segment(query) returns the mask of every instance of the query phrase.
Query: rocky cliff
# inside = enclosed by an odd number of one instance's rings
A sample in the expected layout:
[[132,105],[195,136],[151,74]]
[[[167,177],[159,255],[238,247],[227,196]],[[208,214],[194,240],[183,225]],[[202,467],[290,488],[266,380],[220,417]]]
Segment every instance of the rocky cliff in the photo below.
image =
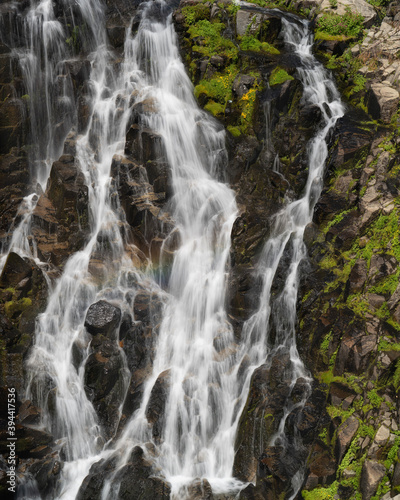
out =
[[[305,463],[302,487],[296,499],[391,499],[400,493],[400,429],[398,394],[400,386],[400,293],[399,192],[400,144],[398,114],[400,83],[400,6],[396,2],[352,0],[306,0],[271,3],[260,0],[254,4],[184,0],[174,6],[173,18],[182,58],[191,77],[197,102],[226,129],[228,160],[218,175],[235,190],[239,213],[232,230],[226,309],[238,343],[243,324],[254,313],[261,287],[254,271],[263,245],[271,232],[272,218],[287,202],[303,193],[308,174],[308,145],[321,120],[319,107],[305,103],[298,71],[302,62],[285,46],[281,35],[283,10],[309,20],[315,33],[315,54],[333,74],[347,109],[331,136],[323,191],[304,235],[309,257],[301,265],[296,332],[298,350],[313,379],[311,396],[286,419],[286,434],[302,436],[302,449],[282,450],[269,444],[271,436],[277,431],[288,386],[286,357],[275,357],[273,366],[263,365],[255,370],[236,436],[233,476],[250,483],[239,495],[249,500],[290,498],[290,479]],[[0,374],[2,415],[6,414],[8,386],[17,389],[18,474],[33,479],[32,491],[50,499],[55,495],[64,461],[68,461],[55,429],[41,427],[41,409],[23,397],[27,382],[26,365],[34,335],[36,318],[46,307],[49,292],[62,272],[69,256],[83,247],[90,237],[89,185],[74,161],[77,135],[86,130],[92,112],[84,29],[75,29],[61,10],[58,17],[70,35],[71,59],[65,61],[62,75],[71,87],[76,116],[72,127],[66,114],[56,113],[60,155],[54,163],[44,191],[35,193],[37,203],[30,223],[30,244],[42,264],[10,252],[0,277]],[[106,441],[120,435],[129,416],[138,409],[151,368],[164,302],[162,294],[144,282],[130,303],[130,315],[105,299],[92,304],[86,314],[87,344],[76,344],[74,364],[84,372],[85,391],[96,412]],[[124,155],[113,157],[111,171],[114,208],[121,213],[122,229],[130,254],[138,269],[160,266],[167,279],[179,238],[171,212],[171,174],[160,136],[147,125],[156,105],[150,101],[136,102],[133,94]],[[38,180],[32,172],[33,127],[38,126],[31,114],[33,103],[14,52],[26,42],[17,27],[27,2],[1,4],[2,40],[0,47],[0,123],[1,145],[0,189],[1,239],[6,249],[13,231],[24,217],[23,197],[31,193]],[[170,486],[152,466],[151,451],[135,447],[113,481],[120,482],[119,498],[169,498]],[[136,31],[140,18],[138,4],[108,0],[106,7],[107,32],[116,67],[120,62],[126,29]],[[160,439],[170,374],[164,371],[155,383],[146,413],[156,443]],[[98,499],[105,480],[115,469],[115,456],[93,464],[76,498]],[[89,267],[92,283],[106,282],[109,241],[99,235]],[[7,495],[7,422],[3,419],[0,434],[0,489]],[[229,498],[213,494],[206,480],[192,484],[189,498]],[[284,286],[285,254],[271,289],[276,297]],[[52,414],[56,389],[49,378],[46,405]],[[301,384],[289,397],[301,397]],[[136,275],[127,278],[137,285]],[[274,324],[269,337],[274,341]]]

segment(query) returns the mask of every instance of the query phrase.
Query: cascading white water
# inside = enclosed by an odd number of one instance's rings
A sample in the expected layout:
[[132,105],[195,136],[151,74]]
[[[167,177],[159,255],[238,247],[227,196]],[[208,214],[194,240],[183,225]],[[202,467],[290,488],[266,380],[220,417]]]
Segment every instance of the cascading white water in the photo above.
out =
[[147,382],[141,407],[128,425],[117,446],[125,447],[128,439],[134,444],[142,444],[152,438],[146,416],[146,410],[153,386],[158,376],[166,370],[170,371],[169,395],[166,407],[162,441],[158,448],[158,463],[166,477],[173,484],[173,498],[184,498],[184,493],[180,489],[181,483],[190,482],[194,477],[205,476],[209,479],[230,477],[232,451],[226,444],[226,433],[230,432],[231,422],[225,408],[231,404],[232,380],[229,373],[233,366],[235,350],[232,329],[227,320],[224,308],[227,266],[232,225],[236,217],[235,195],[227,186],[214,179],[218,169],[219,157],[226,155],[224,147],[224,132],[198,107],[193,95],[193,89],[180,58],[171,17],[160,23],[150,22],[145,13],[138,34],[132,42],[132,56],[137,58],[138,68],[145,61],[152,61],[142,76],[143,99],[154,99],[157,104],[157,112],[147,117],[147,126],[163,137],[166,156],[171,170],[174,195],[172,202],[174,218],[180,233],[181,245],[175,254],[169,286],[169,297],[161,326],[152,376]]
[[[82,2],[80,6],[86,22],[95,36],[91,46],[96,50],[88,55],[91,63],[90,83],[93,89],[93,111],[86,133],[77,139],[75,160],[84,174],[89,191],[89,202],[91,225],[91,235],[85,247],[70,258],[66,264],[62,276],[50,291],[47,310],[38,317],[34,347],[28,362],[30,380],[27,389],[27,397],[33,397],[44,410],[44,423],[56,437],[64,440],[64,452],[68,462],[64,470],[64,484],[60,494],[64,498],[74,498],[82,481],[101,448],[102,438],[95,411],[84,390],[84,369],[82,365],[78,372],[74,367],[72,350],[74,342],[79,341],[84,346],[88,339],[83,325],[86,312],[97,296],[114,300],[122,294],[119,287],[118,272],[122,275],[125,268],[132,268],[132,263],[124,254],[124,245],[120,231],[120,220],[112,207],[110,169],[114,154],[123,152],[124,139],[130,112],[128,105],[130,95],[133,89],[130,79],[131,65],[129,60],[125,62],[120,73],[115,75],[110,68],[114,57],[106,46],[105,23],[100,2]],[[89,266],[100,233],[112,246],[112,254],[105,263],[109,278],[115,284],[115,290],[100,290],[92,278]],[[52,413],[47,411],[49,391],[54,386]],[[96,135],[96,150],[91,147],[91,138]],[[104,278],[109,287],[110,281]]]
[[[164,314],[152,377],[147,382],[141,407],[129,424],[117,446],[125,447],[127,439],[134,445],[151,441],[151,430],[146,418],[146,409],[157,377],[169,370],[170,384],[161,444],[157,443],[157,463],[173,487],[172,498],[186,498],[185,486],[196,477],[207,477],[215,492],[233,491],[240,486],[231,476],[234,453],[234,440],[240,414],[246,400],[251,374],[257,366],[272,359],[277,352],[285,350],[289,353],[292,368],[291,390],[300,378],[309,385],[298,403],[288,402],[277,433],[270,442],[285,445],[284,427],[287,417],[295,408],[303,406],[310,393],[310,378],[297,352],[295,333],[298,268],[305,255],[303,236],[305,227],[312,219],[313,208],[322,188],[323,169],[327,155],[327,135],[344,111],[337,92],[323,69],[311,55],[312,40],[305,22],[302,26],[283,20],[285,42],[294,46],[304,65],[298,72],[304,86],[304,100],[320,107],[323,114],[323,125],[310,145],[309,176],[303,197],[287,205],[275,218],[275,227],[262,253],[258,270],[263,286],[258,310],[244,325],[242,346],[235,345],[223,311],[225,265],[229,243],[229,232],[235,213],[230,211],[234,202],[218,184],[212,185],[197,159],[193,129],[199,112],[193,102],[189,83],[187,93],[180,87],[178,95],[174,83],[182,66],[171,65],[171,59],[177,58],[175,50],[167,51],[166,37],[172,34],[170,25],[148,25],[145,21],[135,42],[146,48],[148,57],[153,63],[148,81],[152,86],[146,95],[158,99],[160,111],[149,119],[148,124],[165,138],[167,157],[172,168],[176,199],[175,212],[182,238],[182,245],[176,254],[171,277],[171,297]],[[271,299],[271,287],[284,251],[290,244],[292,256],[283,290],[273,306]],[[276,338],[273,347],[266,337],[272,314],[276,329]],[[229,223],[216,228],[213,214],[216,209]],[[293,479],[293,498],[301,485],[302,470]],[[246,374],[238,372],[245,356],[251,362]],[[221,341],[222,355],[215,350],[216,342]],[[215,204],[214,193],[219,193],[221,206]],[[189,180],[196,189],[196,193],[186,187]],[[213,251],[214,242],[219,243],[220,253]],[[216,234],[210,239],[210,221]],[[181,82],[189,82],[182,72]],[[204,208],[211,216],[203,217]],[[130,453],[125,449],[125,460]],[[328,115],[324,105],[330,109]]]
[[[34,349],[29,362],[30,382],[27,392],[28,397],[34,394],[44,409],[45,423],[59,438],[63,438],[67,460],[60,497],[73,499],[92,462],[113,452],[122,453],[120,465],[126,460],[132,447],[154,440],[145,414],[154,384],[161,373],[169,370],[169,385],[161,441],[154,443],[157,449],[157,464],[171,484],[173,499],[185,499],[187,484],[197,477],[207,477],[215,492],[237,491],[241,485],[232,478],[235,433],[254,369],[283,349],[290,354],[292,389],[299,378],[310,380],[297,351],[295,333],[298,268],[305,255],[303,235],[321,191],[324,164],[327,156],[327,137],[343,109],[333,83],[311,54],[312,41],[305,23],[301,25],[283,20],[285,40],[301,58],[304,67],[297,69],[304,88],[304,100],[321,108],[323,125],[309,145],[309,175],[303,198],[288,204],[275,218],[274,228],[260,258],[258,274],[263,283],[258,310],[244,325],[241,345],[236,344],[225,311],[226,282],[231,230],[237,211],[233,192],[217,178],[225,156],[224,133],[208,115],[199,109],[193,95],[193,90],[180,58],[171,18],[153,21],[150,5],[145,7],[137,36],[126,40],[124,60],[119,73],[113,74],[108,68],[113,57],[107,49],[101,3],[96,0],[81,0],[77,5],[92,34],[90,80],[94,90],[94,111],[86,133],[77,140],[76,160],[85,176],[89,192],[91,235],[84,249],[70,257],[60,278],[50,292],[48,307],[38,319]],[[113,154],[121,153],[130,112],[128,105],[132,91],[137,91],[136,102],[153,99],[156,111],[142,118],[148,127],[161,135],[172,177],[174,195],[171,204],[181,243],[175,254],[152,373],[145,386],[141,407],[127,424],[121,437],[110,450],[101,452],[101,432],[95,412],[84,391],[84,364],[76,371],[72,359],[72,346],[78,339],[83,343],[89,341],[83,325],[88,306],[100,297],[117,301],[122,309],[126,308],[124,272],[135,269],[125,254],[119,227],[121,222],[111,203],[110,170]],[[104,290],[90,278],[89,266],[100,232],[112,243],[112,255],[107,263],[109,273]],[[32,11],[33,19],[41,9],[47,12],[47,34],[45,47],[56,47],[59,61],[66,57],[60,30],[49,2],[43,0]],[[275,302],[271,302],[271,288],[284,251],[289,247],[292,254],[283,290]],[[45,184],[52,161],[61,153],[51,149],[54,141],[49,135],[41,158],[47,166],[36,173],[41,182]],[[25,255],[30,247],[24,243],[29,233],[29,217],[35,203],[32,196],[32,207],[27,208],[23,241],[13,242],[13,248]],[[277,433],[270,441],[285,443],[285,419],[295,408],[289,401]],[[46,57],[49,82],[57,72],[52,56]],[[46,413],[48,392],[53,387],[54,413]],[[274,344],[267,339],[271,317],[277,333]],[[293,499],[301,484],[300,473],[292,483]],[[248,370],[238,371],[245,357],[249,360]],[[97,150],[93,151],[90,138],[95,134]],[[303,405],[308,395],[306,390],[298,405]],[[55,123],[47,110],[47,124]],[[45,110],[53,109],[50,99]],[[105,486],[103,497],[111,493]]]
[[[249,384],[249,377],[253,369],[263,363],[269,364],[278,353],[286,353],[290,354],[291,370],[290,393],[299,379],[304,383],[302,399],[294,403],[288,398],[278,430],[270,440],[270,446],[278,443],[285,448],[286,443],[285,426],[288,415],[295,409],[303,406],[310,394],[311,382],[308,372],[299,356],[296,345],[296,306],[298,291],[299,265],[306,256],[306,250],[303,240],[305,227],[312,219],[314,206],[320,195],[323,185],[324,166],[328,155],[328,137],[336,122],[344,113],[344,108],[333,82],[322,65],[318,63],[312,54],[312,36],[309,31],[307,22],[292,22],[282,17],[284,42],[295,51],[301,59],[302,67],[297,69],[303,88],[303,100],[308,104],[316,105],[321,109],[322,123],[317,133],[308,146],[309,154],[308,164],[309,168],[307,183],[302,198],[291,202],[274,217],[274,225],[270,237],[264,247],[258,266],[258,275],[263,282],[258,311],[244,324],[243,333],[242,355],[249,358],[252,366],[249,370],[247,379],[242,388],[242,402],[246,396]],[[277,298],[273,300],[271,290],[279,265],[284,253],[289,247],[291,254],[291,259],[287,272],[283,289]],[[302,485],[303,472],[301,467],[292,479],[292,500]],[[276,338],[272,342],[269,338],[270,325],[273,320]],[[296,446],[301,446],[301,442],[297,442]]]
[[[76,127],[77,116],[72,81],[65,69],[65,62],[76,55],[72,42],[73,38],[57,17],[55,11],[56,5],[50,0],[33,0],[26,11],[18,12],[17,17],[22,27],[22,32],[14,34],[10,40],[3,40],[13,49],[13,55],[19,62],[29,102],[30,134],[30,149],[29,158],[32,188],[33,192],[25,197],[18,214],[22,216],[22,221],[12,231],[11,239],[2,243],[0,262],[0,271],[4,266],[8,252],[12,250],[23,256],[34,258],[39,264],[35,248],[30,240],[31,218],[40,194],[46,187],[52,164],[61,154],[66,136],[72,127]],[[75,26],[72,6],[77,10],[80,20],[86,23],[90,32],[86,37],[88,51],[105,49],[106,39],[103,18],[103,6],[99,0],[74,1],[70,0],[61,0],[65,11],[70,11]]]

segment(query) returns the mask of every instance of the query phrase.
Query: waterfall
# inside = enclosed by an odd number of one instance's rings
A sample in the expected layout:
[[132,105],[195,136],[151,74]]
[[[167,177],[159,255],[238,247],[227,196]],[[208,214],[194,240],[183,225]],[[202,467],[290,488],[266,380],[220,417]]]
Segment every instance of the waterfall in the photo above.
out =
[[226,161],[223,130],[199,108],[193,96],[193,88],[180,58],[170,15],[164,22],[151,22],[145,12],[137,36],[132,42],[131,52],[140,66],[141,60],[152,61],[140,83],[145,90],[143,98],[152,99],[157,103],[157,112],[147,118],[147,126],[163,136],[166,156],[171,170],[174,195],[172,202],[174,216],[182,243],[175,254],[169,286],[169,297],[161,325],[152,374],[147,382],[141,406],[128,425],[116,447],[124,448],[128,440],[133,444],[141,444],[151,439],[151,430],[146,418],[146,411],[153,386],[160,375],[169,370],[169,384],[162,443],[158,447],[157,464],[171,483],[173,498],[184,498],[184,493],[180,488],[181,484],[189,483],[196,477],[206,477],[210,480],[230,477],[233,450],[227,444],[227,435],[233,443],[230,413],[225,410],[232,405],[231,394],[235,390],[230,372],[234,366],[236,347],[233,338],[233,333],[224,309],[231,228],[236,217],[235,193],[216,179],[221,161]]
[[5,43],[12,48],[14,57],[18,60],[29,100],[30,136],[29,141],[31,145],[29,153],[32,192],[24,198],[18,214],[23,220],[15,227],[11,228],[13,232],[11,238],[1,244],[0,271],[3,268],[9,251],[15,251],[21,255],[33,258],[40,264],[36,250],[30,238],[31,224],[31,217],[41,192],[45,189],[53,162],[61,155],[66,137],[71,128],[77,131],[77,121],[75,101],[73,94],[73,84],[65,65],[79,56],[72,42],[81,21],[88,27],[89,34],[82,35],[82,44],[88,52],[104,50],[106,41],[103,17],[103,7],[99,0],[78,1],[64,0],[60,2],[65,10],[71,16],[72,28],[69,32],[58,18],[55,12],[56,5],[50,0],[32,1],[26,10],[16,10],[15,31]]
[[[235,437],[254,369],[284,352],[290,357],[290,392],[299,380],[303,381],[303,396],[294,403],[288,397],[279,428],[269,444],[289,445],[284,426],[290,413],[304,405],[311,391],[311,379],[298,354],[296,343],[296,306],[300,264],[307,255],[302,237],[322,188],[328,136],[344,110],[332,80],[311,54],[312,40],[307,24],[282,19],[284,41],[300,58],[303,66],[297,70],[304,89],[304,100],[321,108],[322,123],[309,145],[309,173],[304,193],[299,200],[289,202],[274,218],[272,232],[261,253],[256,272],[262,287],[256,312],[245,322],[239,343],[235,337],[225,309],[231,230],[238,213],[234,193],[221,179],[227,160],[224,129],[198,106],[181,58],[169,8],[162,0],[142,4],[140,28],[134,37],[128,28],[120,69],[113,70],[113,52],[108,48],[103,7],[99,0],[62,1],[63,8],[78,11],[88,30],[82,43],[90,61],[91,111],[87,127],[77,135],[75,161],[85,177],[89,195],[90,235],[83,248],[69,258],[56,282],[51,282],[47,308],[37,319],[34,345],[27,366],[29,378],[25,397],[34,399],[43,410],[43,423],[62,444],[66,462],[57,498],[74,499],[92,464],[113,454],[118,457],[116,468],[124,466],[134,446],[150,442],[157,451],[152,458],[164,477],[171,483],[173,500],[187,498],[189,484],[196,478],[208,478],[214,493],[236,494],[244,484],[232,477]],[[90,337],[84,326],[87,310],[96,300],[105,299],[132,315],[132,297],[141,287],[157,291],[165,300],[151,374],[146,379],[140,407],[129,419],[120,435],[106,445],[96,412],[84,389],[85,362],[89,355]],[[130,243],[123,238],[124,216],[116,205],[110,171],[114,155],[123,155],[126,130],[130,127],[132,94],[136,103],[153,102],[154,112],[142,115],[140,124],[161,136],[163,153],[171,172],[173,195],[169,205],[180,240],[165,290],[152,269],[137,269],[129,257]],[[27,51],[15,46],[30,93],[41,98],[31,108],[32,141],[38,144],[32,159],[32,178],[44,189],[53,161],[60,156],[67,132],[77,127],[71,84],[64,74],[63,63],[75,52],[65,44],[66,32],[54,14],[51,0],[33,2],[24,20],[25,36],[30,42]],[[22,219],[6,249],[39,260],[30,241],[30,219],[40,191],[39,187],[24,200]],[[166,379],[166,400],[160,438],[156,439],[146,414],[157,380]],[[279,296],[271,297],[272,286],[285,251],[291,258]],[[96,252],[102,255],[106,271],[102,283],[93,279],[89,267]],[[111,473],[104,485],[103,498],[117,497],[118,489],[113,482],[116,475]],[[291,499],[298,493],[303,479],[301,466],[293,479]],[[121,378],[124,392],[130,375],[121,349]],[[266,108],[267,144],[272,145],[269,102]],[[73,352],[78,344],[83,361],[76,368]],[[99,241],[108,241],[111,251],[102,253]],[[300,438],[295,437],[295,446],[302,447]],[[56,128],[60,114],[66,118]],[[136,283],[126,278],[135,273]],[[279,158],[272,168],[279,171]],[[275,337],[268,336],[273,324]]]
[[[289,203],[275,216],[272,232],[264,247],[258,264],[257,275],[262,281],[262,289],[258,309],[252,317],[244,324],[242,349],[243,357],[249,357],[251,366],[246,381],[242,387],[241,401],[246,397],[249,385],[249,378],[253,369],[263,363],[270,365],[276,355],[289,354],[291,369],[291,379],[289,395],[278,430],[270,439],[270,445],[278,444],[284,448],[288,446],[288,438],[285,434],[285,426],[287,418],[294,409],[303,407],[311,392],[311,378],[299,355],[296,344],[296,307],[299,279],[299,266],[306,257],[306,250],[303,240],[305,226],[312,221],[313,210],[322,190],[325,161],[328,155],[328,147],[327,142],[336,122],[345,112],[339,94],[325,69],[312,55],[312,36],[309,31],[307,22],[294,22],[282,17],[284,42],[295,51],[301,59],[302,67],[297,69],[303,88],[303,100],[308,104],[316,105],[321,109],[322,123],[308,147],[308,177],[303,196],[299,199]],[[290,251],[291,259],[287,269],[283,289],[277,297],[272,297],[271,289],[285,251]],[[303,473],[301,469],[293,477],[291,499],[295,498],[302,484]],[[297,382],[302,382],[302,396],[295,402],[290,401],[290,395]],[[302,448],[301,439],[296,435],[292,444],[295,448]],[[272,324],[274,326],[275,338],[269,339]]]

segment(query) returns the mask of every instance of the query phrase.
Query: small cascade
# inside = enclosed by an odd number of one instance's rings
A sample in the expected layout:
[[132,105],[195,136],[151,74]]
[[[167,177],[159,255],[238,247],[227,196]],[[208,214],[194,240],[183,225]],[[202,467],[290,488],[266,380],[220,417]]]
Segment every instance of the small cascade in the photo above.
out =
[[[40,264],[31,236],[31,217],[41,192],[45,190],[52,164],[62,154],[65,138],[72,128],[77,131],[77,116],[73,85],[68,68],[80,56],[76,52],[84,49],[88,52],[105,49],[105,31],[98,26],[102,26],[103,6],[95,0],[88,2],[72,2],[68,0],[62,0],[60,6],[56,6],[51,0],[34,0],[26,10],[19,11],[16,6],[15,31],[4,42],[13,49],[13,55],[19,64],[23,78],[29,103],[30,132],[29,143],[29,158],[32,192],[24,198],[18,216],[22,215],[22,221],[12,229],[12,238],[2,242],[0,261],[0,271],[4,266],[8,252],[12,250],[23,256],[34,258]],[[62,6],[70,18],[70,33],[60,21],[58,10]],[[85,36],[78,37],[77,32],[79,23],[84,23],[89,29]]]
[[[275,359],[283,359],[287,356],[290,361],[290,385],[286,402],[278,430],[270,439],[269,446],[278,446],[284,450],[289,447],[301,457],[302,447],[301,438],[295,434],[289,438],[286,434],[286,424],[288,416],[297,409],[303,407],[311,392],[311,379],[306,368],[299,356],[296,344],[296,308],[299,279],[299,266],[306,257],[306,250],[303,240],[303,236],[306,225],[312,220],[314,206],[320,195],[323,185],[324,168],[328,153],[327,141],[337,119],[344,115],[344,108],[333,82],[322,65],[318,63],[312,54],[312,37],[308,29],[307,22],[292,22],[283,16],[283,36],[286,44],[293,49],[301,59],[302,67],[297,69],[304,88],[303,99],[308,103],[316,105],[321,109],[322,122],[315,136],[311,141],[309,147],[309,174],[303,196],[298,200],[290,202],[285,208],[275,215],[271,235],[264,247],[258,266],[257,274],[262,283],[262,288],[258,310],[244,325],[242,353],[251,360],[252,367],[257,367],[263,363],[271,367]],[[284,286],[277,297],[272,296],[272,286],[277,276],[280,263],[289,253],[290,259],[285,268]],[[303,476],[302,466],[299,462],[299,469],[293,474],[291,499],[295,498],[302,484]],[[249,378],[243,385],[242,399],[248,393]],[[291,398],[292,393],[296,387],[296,398]],[[272,330],[274,335],[270,336]]]

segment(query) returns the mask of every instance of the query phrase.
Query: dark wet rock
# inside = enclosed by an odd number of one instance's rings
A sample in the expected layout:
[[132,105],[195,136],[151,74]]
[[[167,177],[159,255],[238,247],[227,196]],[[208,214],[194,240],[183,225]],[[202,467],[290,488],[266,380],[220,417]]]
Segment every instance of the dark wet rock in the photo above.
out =
[[191,500],[214,500],[215,498],[212,492],[211,486],[207,479],[195,479],[187,488],[187,494]]
[[370,367],[374,359],[375,355],[377,336],[376,334],[366,335],[362,332],[355,331],[344,335],[341,341],[335,364],[335,373],[341,374],[347,371],[348,372],[360,374]]
[[[15,453],[21,458],[27,458],[31,457],[36,458],[41,458],[46,455],[51,451],[50,447],[53,443],[53,437],[47,432],[17,424],[16,427],[16,436],[17,440],[15,444]],[[4,454],[8,454],[8,449],[7,445],[11,442],[7,441],[9,436],[7,430],[0,430],[0,453]]]
[[391,493],[393,497],[396,493],[398,493],[400,486],[400,462],[397,462],[394,467],[393,475],[392,480],[392,489]]
[[98,333],[91,342],[91,352],[85,365],[85,390],[88,397],[92,402],[99,417],[100,422],[104,428],[106,436],[110,438],[115,432],[119,417],[119,409],[125,394],[125,386],[126,374],[122,354],[116,342],[112,341]]
[[41,460],[35,461],[28,469],[28,471],[36,481],[39,492],[43,496],[50,494],[54,489],[59,480],[60,472],[62,471],[63,465],[57,453],[54,453],[49,456],[47,456]]
[[132,414],[139,408],[141,403],[145,385],[147,378],[151,375],[151,371],[149,366],[143,369],[137,369],[132,375],[124,401],[120,423],[118,430],[120,431]]
[[26,103],[21,99],[9,95],[9,98],[0,103],[0,135],[1,139],[0,146],[0,155],[8,154],[12,148],[21,148],[27,140],[28,128],[28,123],[26,109]]
[[254,498],[272,500],[281,497],[286,498],[290,493],[290,478],[298,471],[300,457],[295,448],[284,448],[278,445],[273,446],[268,446],[264,451],[259,458],[256,484],[254,490]]
[[255,80],[255,78],[249,75],[240,74],[238,75],[237,75],[233,83],[232,88],[233,92],[235,92],[238,97],[241,98],[246,94],[253,85]]
[[123,340],[128,332],[133,325],[132,317],[129,313],[125,312],[122,315],[122,317],[120,325],[118,339]]
[[127,357],[128,366],[131,372],[146,367],[152,358],[152,350],[153,342],[152,329],[140,322],[136,322],[132,326],[126,333],[123,342],[123,348]]
[[331,403],[335,406],[340,406],[344,400],[348,398],[355,397],[355,392],[350,388],[346,385],[342,384],[338,382],[333,382],[330,386],[329,394]]
[[[120,203],[124,213],[123,217],[130,226],[135,244],[140,250],[151,257],[153,262],[157,263],[160,257],[160,249],[163,242],[171,232],[173,228],[173,222],[168,212],[162,209],[166,201],[172,195],[170,170],[163,159],[154,159],[145,163],[146,168],[139,163],[139,159],[133,160],[117,155],[113,159],[111,170],[120,198]],[[167,251],[173,251],[169,244],[165,245]]]
[[313,126],[318,123],[321,119],[322,114],[321,109],[318,105],[312,104],[302,104],[299,109],[300,118],[304,126],[309,127]]
[[335,459],[332,455],[329,447],[320,442],[315,442],[312,447],[309,457],[308,466],[311,474],[315,477],[320,478],[324,478],[328,479],[334,476],[336,469],[336,463]]
[[[121,426],[125,421],[139,406],[141,402],[146,378],[151,374],[152,366],[155,355],[155,349],[158,333],[158,327],[152,326],[146,322],[150,321],[150,316],[146,314],[143,318],[145,322],[139,321],[135,322],[132,326],[126,333],[122,343],[123,349],[125,353],[129,370],[132,374],[122,411]],[[148,300],[152,294],[144,294]],[[148,306],[150,302],[146,302]]]
[[[264,451],[269,439],[278,428],[280,420],[283,414],[283,406],[289,394],[288,380],[290,360],[288,356],[283,355],[274,357],[271,367],[263,365],[255,370],[251,380],[248,400],[242,413],[239,424],[235,445],[235,457],[233,471],[234,476],[244,481],[251,481],[255,479],[258,463],[258,459]],[[254,441],[254,436],[258,437]]]
[[126,136],[125,154],[129,156],[130,155],[139,161],[144,163],[160,159],[164,155],[163,144],[161,136],[150,130],[137,125],[132,125]]
[[93,112],[93,100],[95,92],[94,88],[86,81],[80,90],[77,100],[77,125],[78,133],[82,133],[86,132]]
[[32,222],[32,232],[37,243],[38,251],[43,261],[50,261],[56,265],[62,265],[71,253],[81,249],[85,242],[89,230],[88,197],[88,191],[83,174],[76,165],[72,155],[63,155],[59,160],[53,163],[46,191],[39,199],[38,203],[33,213]]
[[165,480],[154,475],[154,470],[150,462],[144,456],[143,450],[139,447],[135,447],[132,451],[127,464],[118,471],[114,479],[113,483],[120,484],[119,493],[120,500],[130,500],[133,498],[144,500],[152,500],[156,498],[160,500],[169,500],[171,489],[170,484]]
[[253,137],[242,137],[235,146],[230,155],[230,160],[228,166],[227,165],[228,171],[227,173],[231,182],[236,182],[244,173],[248,171],[249,166],[253,164],[257,158],[261,150],[261,146],[257,140]]
[[157,440],[161,438],[165,416],[166,405],[169,392],[170,382],[170,370],[166,370],[159,375],[152,389],[146,411],[146,419],[153,425],[152,430],[153,437]]
[[348,44],[346,41],[338,40],[318,40],[315,45],[316,50],[336,56],[341,56],[348,46]]
[[90,61],[86,59],[72,59],[64,62],[65,66],[65,71],[71,78],[75,88],[79,88],[89,79],[91,67],[90,65]]
[[111,456],[110,458],[101,460],[93,464],[90,469],[88,474],[83,481],[79,489],[76,500],[92,500],[98,498],[100,498],[102,489],[108,475],[114,471],[117,463],[117,456]]
[[331,150],[328,165],[329,168],[336,168],[341,167],[348,162],[351,164],[355,165],[369,147],[373,136],[372,131],[366,130],[358,125],[356,120],[351,117],[351,115],[346,115],[343,117],[338,119],[334,133],[336,140],[333,150]]
[[298,379],[290,394],[290,398],[294,404],[305,401],[304,406],[297,408],[290,413],[286,422],[286,431],[288,435],[300,435],[302,440],[303,446],[309,445],[313,442],[315,435],[315,429],[329,421],[326,411],[320,409],[325,407],[326,403],[326,394],[318,385],[310,386],[309,382],[303,379]]
[[106,12],[105,10],[107,31],[111,43],[114,48],[121,49],[123,46],[125,30],[129,25],[130,22],[133,18],[132,29],[132,34],[136,32],[140,18],[138,8],[140,4],[140,0],[134,0],[130,2],[126,2],[122,0],[108,0],[105,2],[106,6]]
[[32,268],[29,262],[20,257],[19,255],[14,252],[10,252],[8,256],[2,272],[0,276],[0,286],[5,287],[5,288],[10,287],[15,288],[23,279],[32,277]]
[[21,405],[19,409],[18,416],[18,423],[25,425],[39,425],[41,417],[41,409],[34,406],[31,401],[25,400]]
[[376,254],[371,257],[369,271],[368,276],[370,284],[374,285],[384,278],[395,273],[398,267],[398,263],[395,257],[390,255],[380,254]]
[[14,387],[19,391],[24,385],[25,371],[24,362],[31,344],[35,328],[35,321],[38,313],[43,311],[47,302],[48,286],[42,271],[33,260],[23,259],[15,253],[11,252],[8,256],[0,278],[0,334],[4,350],[0,360],[0,385],[4,384],[10,387]]
[[362,290],[367,279],[367,262],[362,259],[357,260],[352,269],[349,276],[348,285],[349,289],[349,293],[352,294],[362,291]]
[[30,176],[27,157],[22,151],[18,152],[13,150],[11,153],[1,157],[0,162],[0,237],[3,241],[7,236],[10,237],[8,233],[13,224],[14,219],[17,215],[17,212],[24,196],[27,195],[30,187]]
[[134,301],[133,308],[135,319],[143,322],[147,324],[157,325],[160,321],[162,316],[163,307],[163,303],[160,297],[160,295],[155,292],[143,291],[136,294]]
[[121,317],[121,310],[117,307],[104,300],[100,300],[90,306],[87,312],[84,325],[89,333],[93,335],[101,334],[111,339],[117,339],[117,334],[116,330],[119,325]]

